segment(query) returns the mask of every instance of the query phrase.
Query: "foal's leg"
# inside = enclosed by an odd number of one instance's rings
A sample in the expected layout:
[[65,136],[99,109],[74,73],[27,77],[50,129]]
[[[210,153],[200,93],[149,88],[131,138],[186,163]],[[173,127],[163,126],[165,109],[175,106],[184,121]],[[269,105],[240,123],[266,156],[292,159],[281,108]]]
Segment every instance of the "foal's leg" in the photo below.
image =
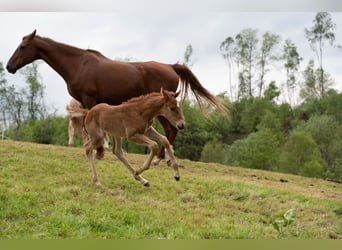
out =
[[99,183],[97,175],[94,162],[93,149],[92,140],[90,139],[85,145],[86,155],[89,161],[92,171],[92,179],[94,183],[99,184],[100,184],[100,181]]
[[71,118],[69,119],[68,134],[69,139],[68,144],[68,146],[73,146],[74,142],[74,128],[73,123]]
[[170,159],[171,165],[175,172],[175,175],[174,177],[178,182],[180,178],[179,170],[179,166],[175,158],[172,147],[169,142],[167,138],[159,133],[151,126],[146,132],[145,134],[150,137],[155,139],[161,143],[165,148]]
[[158,144],[154,141],[148,138],[148,137],[143,134],[134,134],[127,139],[138,144],[143,145],[149,148],[150,149],[150,153],[148,157],[143,164],[137,171],[137,174],[139,174],[148,169],[150,169],[149,168],[154,157],[155,156],[157,155],[158,151]]
[[123,162],[124,164],[128,169],[136,180],[140,181],[143,185],[147,187],[150,186],[149,182],[137,173],[124,156],[124,154],[122,150],[122,145],[121,138],[119,137],[114,137],[113,135],[113,144],[115,141],[115,149],[113,149],[113,153],[117,156],[119,160]]
[[[170,122],[165,118],[161,116],[157,116],[158,120],[162,126],[165,132],[165,136],[166,136],[170,144],[173,145],[173,143],[176,137],[178,130],[170,124]],[[159,152],[158,157],[153,163],[154,165],[158,165],[161,160],[165,158],[165,148],[163,145]]]

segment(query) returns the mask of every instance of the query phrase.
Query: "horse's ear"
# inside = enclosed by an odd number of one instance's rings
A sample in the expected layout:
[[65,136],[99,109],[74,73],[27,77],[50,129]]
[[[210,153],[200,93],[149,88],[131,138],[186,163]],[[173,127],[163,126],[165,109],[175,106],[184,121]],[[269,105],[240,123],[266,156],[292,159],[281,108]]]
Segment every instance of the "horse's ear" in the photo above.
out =
[[168,98],[167,94],[163,88],[162,87],[160,92],[164,97],[165,98],[167,99]]
[[174,97],[177,98],[179,96],[180,92],[181,91],[179,91],[175,93]]
[[36,28],[28,37],[29,40],[35,37],[36,33]]

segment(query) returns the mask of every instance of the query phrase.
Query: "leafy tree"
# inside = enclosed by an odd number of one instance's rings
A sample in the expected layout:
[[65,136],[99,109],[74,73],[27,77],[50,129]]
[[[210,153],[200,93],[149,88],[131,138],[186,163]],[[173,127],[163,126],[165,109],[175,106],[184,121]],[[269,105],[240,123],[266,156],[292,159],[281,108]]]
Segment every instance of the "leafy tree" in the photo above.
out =
[[333,45],[335,38],[334,30],[336,25],[332,22],[331,15],[327,12],[318,12],[315,17],[313,21],[313,26],[309,29],[305,29],[305,35],[308,40],[313,51],[316,53],[319,64],[319,75],[320,95],[324,95],[326,91],[324,81],[323,58],[323,49],[325,41],[329,41],[330,45]]
[[261,96],[263,92],[265,85],[265,81],[264,79],[266,74],[269,70],[267,69],[268,63],[269,65],[272,61],[277,60],[277,58],[274,54],[274,50],[276,46],[280,41],[280,36],[269,32],[265,32],[262,37],[262,41],[258,63],[260,70],[259,88],[259,96]]
[[201,158],[200,160],[204,162],[209,162],[224,163],[225,153],[225,146],[222,142],[216,141],[210,141],[205,144],[201,153]]
[[21,70],[21,72],[25,77],[26,83],[28,84],[28,88],[29,89],[25,90],[27,100],[28,118],[29,120],[34,121],[39,119],[45,117],[47,113],[47,109],[44,102],[44,86],[41,82],[40,77],[38,70],[38,64],[35,62],[32,63]]
[[280,91],[277,86],[276,87],[275,81],[272,81],[269,85],[267,89],[264,91],[264,95],[265,99],[272,101],[276,98],[279,97],[280,93]]
[[184,55],[184,59],[183,64],[187,65],[190,69],[194,64],[194,62],[192,58],[193,54],[193,48],[191,44],[188,44],[185,50]]
[[23,121],[24,121],[26,116],[25,109],[25,101],[23,97],[23,90],[18,91],[13,84],[11,86],[3,76],[3,68],[1,63],[0,71],[1,75],[0,88],[0,101],[1,105],[2,119],[6,128],[8,128],[11,124],[14,128],[14,132],[12,136],[14,140],[18,139],[18,135]]
[[175,154],[176,155],[181,158],[186,158],[192,160],[200,160],[201,154],[203,147],[208,140],[208,133],[205,129],[206,122],[206,118],[202,114],[197,104],[192,104],[189,100],[185,100],[182,106],[183,112],[186,119],[186,130],[179,132],[176,138],[174,146]]
[[[220,45],[220,50],[223,57],[227,62],[228,68],[228,78],[229,76],[228,84],[228,88],[231,100],[237,100],[237,95],[236,90],[232,82],[232,71],[233,67],[234,59],[236,55],[236,50],[234,42],[234,40],[232,37],[228,36]],[[239,92],[238,89],[237,92]]]
[[249,29],[245,29],[238,33],[235,38],[237,46],[237,54],[242,68],[239,72],[239,97],[252,97],[253,95],[252,76],[253,78],[253,68],[255,65],[256,56],[258,39],[257,36],[257,30]]
[[285,61],[284,66],[286,70],[286,81],[285,83],[288,102],[292,107],[294,104],[294,93],[296,89],[297,85],[297,75],[299,66],[302,59],[299,55],[297,51],[297,47],[295,45],[290,39],[286,39],[283,48],[283,55],[282,57],[284,61]]
[[284,145],[282,151],[280,155],[278,169],[280,171],[286,172],[294,174],[307,174],[311,171],[315,172],[315,177],[320,177],[323,171],[324,161],[321,157],[318,145],[317,144],[310,134],[304,132],[298,131],[293,131],[288,139]]
[[[315,69],[314,61],[310,60],[306,68],[303,73],[304,79],[304,81],[301,88],[300,95],[302,98],[311,100],[314,99],[323,97],[326,93],[326,92],[334,83],[329,74],[325,72],[323,75],[323,81],[324,82],[320,83],[319,79],[321,76],[321,72],[323,72],[319,69]],[[322,87],[324,90],[324,92],[322,92]],[[321,86],[324,85],[323,87]]]
[[247,138],[242,140],[237,140],[231,145],[227,147],[225,163],[229,165],[236,165],[244,167],[251,168],[271,170],[274,168],[276,163],[279,156],[279,148],[280,142],[278,137],[270,130],[265,128],[259,131],[249,134]]
[[294,130],[297,131],[302,131],[308,134],[310,134],[317,144],[322,158],[326,163],[324,171],[326,176],[337,179],[342,177],[339,172],[335,169],[337,166],[342,167],[340,164],[342,157],[339,155],[342,150],[342,127],[332,116],[324,115],[319,115],[321,116],[314,115],[305,123],[303,123]]
[[264,98],[260,97],[256,97],[248,100],[244,101],[245,106],[244,104],[243,110],[239,111],[241,112],[240,129],[241,132],[246,134],[257,131],[257,127],[267,112],[277,113],[276,112],[276,104],[273,102]]

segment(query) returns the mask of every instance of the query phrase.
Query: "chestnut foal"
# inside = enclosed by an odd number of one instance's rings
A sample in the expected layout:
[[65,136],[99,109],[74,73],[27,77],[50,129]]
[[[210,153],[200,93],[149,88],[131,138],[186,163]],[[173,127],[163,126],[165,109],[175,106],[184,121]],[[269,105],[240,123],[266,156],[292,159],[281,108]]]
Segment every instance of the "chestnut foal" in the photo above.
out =
[[[163,116],[177,129],[183,129],[185,125],[184,117],[181,109],[178,107],[176,98],[180,94],[161,89],[160,93],[152,93],[131,99],[117,106],[114,106],[102,103],[95,106],[89,110],[69,107],[67,110],[72,117],[76,117],[85,116],[84,126],[89,138],[85,145],[86,154],[89,160],[92,170],[92,178],[95,183],[99,184],[99,182],[95,168],[94,162],[93,149],[97,149],[97,151],[103,152],[103,141],[105,132],[112,134],[115,146],[113,153],[121,160],[131,173],[135,179],[139,181],[145,186],[150,186],[149,182],[140,175],[143,172],[149,168],[154,157],[158,152],[158,145],[154,140],[159,141],[165,148],[170,158],[171,166],[175,172],[174,178],[178,181],[180,179],[179,168],[169,142],[166,137],[157,132],[152,126],[153,119],[158,116]],[[126,159],[123,152],[121,138],[125,137],[130,141],[146,146],[151,150],[148,157],[140,168],[135,170]]]

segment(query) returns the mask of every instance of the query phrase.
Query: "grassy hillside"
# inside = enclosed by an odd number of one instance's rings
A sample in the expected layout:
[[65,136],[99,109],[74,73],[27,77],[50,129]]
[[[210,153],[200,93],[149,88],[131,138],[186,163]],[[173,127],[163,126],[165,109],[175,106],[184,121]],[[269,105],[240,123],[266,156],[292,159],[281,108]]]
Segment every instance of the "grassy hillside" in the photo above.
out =
[[[109,151],[103,160],[96,162],[99,178],[105,188],[94,185],[91,181],[89,165],[82,148],[72,148],[7,141],[0,141],[0,238],[123,238],[127,239],[138,238],[183,238],[187,239],[210,238],[301,238],[342,238],[342,185],[321,180],[277,173],[187,161],[180,161],[185,167],[181,172],[181,182],[176,182],[173,177],[173,171],[164,163],[145,172],[143,176],[150,181],[151,187],[147,188],[134,180],[127,170]],[[292,223],[279,232],[272,224],[283,217],[284,213],[291,209],[295,209],[296,213]],[[137,166],[142,163],[146,156],[129,154],[128,159]]]

